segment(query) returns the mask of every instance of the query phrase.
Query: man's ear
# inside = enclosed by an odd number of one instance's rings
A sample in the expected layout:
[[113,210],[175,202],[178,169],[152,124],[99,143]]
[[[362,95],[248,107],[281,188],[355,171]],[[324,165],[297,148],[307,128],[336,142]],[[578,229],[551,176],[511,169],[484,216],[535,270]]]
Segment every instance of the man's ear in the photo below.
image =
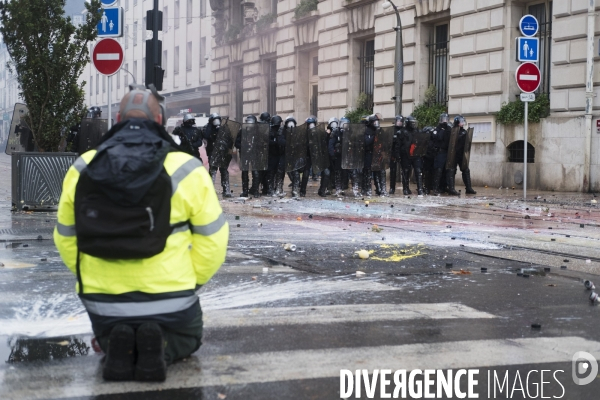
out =
[[117,112],[116,119],[117,123],[120,123],[121,121],[121,116],[120,112]]

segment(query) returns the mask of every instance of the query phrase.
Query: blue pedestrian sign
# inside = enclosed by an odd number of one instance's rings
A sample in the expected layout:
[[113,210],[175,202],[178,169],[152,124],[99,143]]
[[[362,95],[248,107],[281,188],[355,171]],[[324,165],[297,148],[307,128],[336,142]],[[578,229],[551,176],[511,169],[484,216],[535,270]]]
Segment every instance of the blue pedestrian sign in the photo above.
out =
[[104,7],[109,7],[113,5],[118,1],[116,0],[101,0],[101,5]]
[[537,63],[539,60],[539,38],[527,37],[518,37],[516,46],[517,50],[517,61],[522,62],[530,62]]
[[538,20],[532,15],[526,15],[521,18],[519,23],[519,27],[522,34],[529,37],[534,36],[537,34],[539,27]]
[[98,37],[104,38],[109,37],[122,37],[123,15],[123,11],[121,7],[116,7],[114,8],[104,8],[99,10],[102,14],[101,19],[97,26],[98,32]]

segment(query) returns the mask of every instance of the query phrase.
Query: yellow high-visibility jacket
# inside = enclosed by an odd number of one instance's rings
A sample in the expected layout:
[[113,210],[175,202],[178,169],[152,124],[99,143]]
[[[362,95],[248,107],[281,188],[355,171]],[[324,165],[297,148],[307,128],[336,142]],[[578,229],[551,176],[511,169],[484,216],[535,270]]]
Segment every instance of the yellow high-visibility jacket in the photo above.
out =
[[[214,275],[224,261],[228,242],[229,227],[224,217],[210,176],[199,160],[183,152],[172,152],[167,155],[163,165],[172,182],[172,190],[170,224],[178,226],[168,238],[163,252],[147,259],[121,259],[99,258],[79,252],[79,279],[83,286],[83,293],[78,282],[77,291],[90,316],[95,331],[108,329],[116,323],[127,321],[133,323],[152,320],[174,328],[194,318],[200,303],[194,289],[204,284]],[[94,157],[96,150],[91,150],[82,155],[67,172],[59,204],[54,239],[59,252],[67,267],[77,276],[77,258],[78,254],[74,206],[75,193],[80,173]],[[187,225],[180,227],[181,223],[188,221]]]

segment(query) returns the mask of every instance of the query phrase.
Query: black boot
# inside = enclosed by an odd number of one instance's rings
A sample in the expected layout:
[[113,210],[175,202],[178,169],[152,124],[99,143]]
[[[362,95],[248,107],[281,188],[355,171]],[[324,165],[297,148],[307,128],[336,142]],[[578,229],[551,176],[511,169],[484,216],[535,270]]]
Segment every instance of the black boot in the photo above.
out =
[[432,187],[433,192],[432,193],[433,195],[438,196],[440,195],[440,191],[439,187],[443,172],[443,169],[439,168],[434,170],[434,173]]
[[379,188],[380,196],[385,197],[389,196],[389,195],[386,189],[386,173],[385,169],[382,169],[382,170],[378,172],[379,178]]
[[455,189],[455,176],[456,170],[452,169],[450,169],[446,171],[447,192],[450,195],[454,196],[458,196],[458,192]]
[[232,196],[230,188],[229,175],[227,168],[220,168],[221,178],[221,183],[223,191],[223,197],[226,198],[231,198]]
[[334,173],[335,194],[335,195],[339,197],[343,195],[344,194],[342,190],[342,178],[341,180],[342,175],[342,171],[337,169]]
[[278,196],[283,197],[287,194],[284,191],[283,187],[285,178],[285,172],[283,171],[279,171],[276,175],[275,194]]
[[211,177],[213,184],[215,184],[216,180],[216,176],[218,169],[219,168],[214,167],[210,166],[212,167],[209,167],[209,173]]
[[164,355],[164,349],[165,343],[161,329],[159,325],[155,323],[144,323],[137,329],[136,336],[137,359],[135,369],[135,379],[138,381],[152,381],[161,382],[166,379],[166,370],[167,368]]
[[431,170],[424,170],[423,173],[423,189],[425,194],[428,195],[430,194],[432,186],[433,186],[433,171]]
[[351,172],[348,170],[341,170],[341,180],[342,184],[341,189],[344,190],[348,190],[349,188],[349,183]]
[[290,173],[292,181],[292,198],[299,197],[300,193],[300,174],[298,170],[295,170]]
[[320,187],[318,191],[318,195],[324,198],[327,194],[327,188],[329,187],[330,181],[330,171],[329,169],[325,169],[321,174],[321,180]]
[[476,194],[476,191],[473,190],[471,182],[470,169],[468,169],[462,172],[462,178],[464,183],[466,187],[466,194]]
[[360,170],[352,170],[351,174],[352,180],[352,190],[355,198],[359,198],[362,197],[361,190],[361,175],[362,175]]
[[379,176],[379,171],[373,171],[372,175],[373,177],[373,181],[375,188],[375,192],[377,196],[381,195],[380,185]]
[[242,171],[242,192],[239,197],[248,197],[249,195],[249,175],[248,171]]
[[260,196],[260,184],[262,176],[262,175],[261,171],[251,171],[252,177],[252,185],[249,191],[249,194],[256,198]]
[[390,187],[389,194],[393,194],[395,193],[396,181],[397,165],[394,161],[390,166]]
[[268,170],[266,174],[266,177],[264,181],[266,181],[263,185],[263,195],[265,195],[265,185],[266,183],[266,195],[270,196],[274,196],[275,195],[276,187],[276,183],[277,171]]
[[115,381],[132,380],[134,377],[135,351],[135,333],[132,327],[123,324],[119,324],[113,327],[109,335],[107,352],[103,367],[103,376],[105,380]]
[[304,169],[302,175],[302,177],[300,183],[300,196],[305,198],[306,194],[307,186],[310,175],[310,168],[308,169]]
[[365,168],[364,167],[362,176],[363,182],[363,195],[368,197],[372,196],[372,171],[369,169]]
[[424,193],[423,182],[423,175],[421,171],[422,170],[419,170],[415,169],[415,173],[417,184],[418,196],[421,197],[422,197]]
[[408,195],[412,194],[412,193],[409,188],[409,178],[411,170],[409,169],[403,169],[402,172],[402,177],[403,193],[405,196]]

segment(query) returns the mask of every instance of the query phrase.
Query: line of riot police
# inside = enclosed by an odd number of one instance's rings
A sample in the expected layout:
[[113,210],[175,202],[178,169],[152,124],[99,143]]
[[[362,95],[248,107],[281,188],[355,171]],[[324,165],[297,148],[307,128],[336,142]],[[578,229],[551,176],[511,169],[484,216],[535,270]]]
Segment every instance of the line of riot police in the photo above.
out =
[[[211,114],[207,125],[200,130],[191,115],[185,115],[183,125],[174,130],[173,134],[180,137],[182,149],[200,159],[199,147],[205,143],[213,183],[220,171],[223,197],[231,197],[228,169],[234,147],[238,150],[240,168],[242,172],[242,197],[285,196],[284,183],[286,172],[290,179],[292,197],[304,197],[311,172],[322,177],[317,195],[324,197],[332,193],[343,197],[351,181],[353,197],[371,197],[373,183],[376,195],[385,196],[395,193],[396,182],[401,182],[403,195],[411,195],[410,178],[413,173],[419,197],[428,194],[438,195],[446,191],[450,195],[459,195],[454,186],[457,166],[461,171],[467,194],[476,194],[471,185],[469,166],[472,129],[465,130],[466,120],[458,115],[450,127],[448,114],[441,114],[438,127],[428,127],[420,131],[415,117],[396,116],[392,127],[380,127],[381,117],[377,114],[365,116],[360,124],[353,124],[346,118],[331,118],[326,125],[311,115],[301,126],[291,115],[284,120],[279,116],[264,112],[258,118],[248,114],[243,124],[223,119],[217,114]],[[386,190],[386,171],[390,168],[390,191]]]

